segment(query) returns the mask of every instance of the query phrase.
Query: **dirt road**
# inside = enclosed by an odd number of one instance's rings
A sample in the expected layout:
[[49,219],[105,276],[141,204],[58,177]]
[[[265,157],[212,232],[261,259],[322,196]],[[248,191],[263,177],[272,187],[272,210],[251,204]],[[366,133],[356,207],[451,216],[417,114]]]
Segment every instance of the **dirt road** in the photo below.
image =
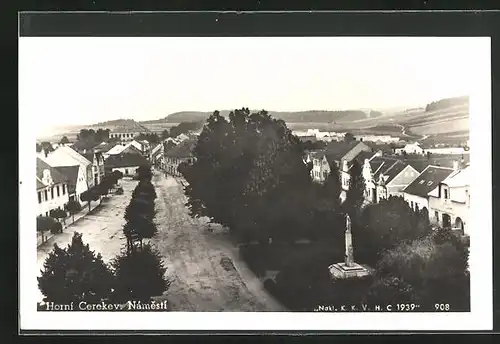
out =
[[171,177],[166,177],[156,172],[153,179],[158,197],[156,202],[158,230],[159,232],[152,242],[164,257],[167,268],[167,275],[172,283],[166,295],[159,298],[161,300],[167,299],[171,310],[178,311],[281,311],[286,310],[274,300],[262,286],[260,282],[239,259],[235,248],[228,242],[227,235],[222,228],[216,228],[211,234],[207,230],[208,223],[206,219],[192,219],[185,204],[187,200],[183,192],[183,188],[179,181]]

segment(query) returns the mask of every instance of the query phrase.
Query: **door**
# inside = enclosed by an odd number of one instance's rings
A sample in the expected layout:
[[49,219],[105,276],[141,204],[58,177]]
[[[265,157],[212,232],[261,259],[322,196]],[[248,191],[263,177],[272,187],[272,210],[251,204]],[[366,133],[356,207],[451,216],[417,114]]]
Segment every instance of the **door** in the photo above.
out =
[[451,228],[451,219],[450,215],[446,214],[444,214],[442,215],[443,219],[443,228]]

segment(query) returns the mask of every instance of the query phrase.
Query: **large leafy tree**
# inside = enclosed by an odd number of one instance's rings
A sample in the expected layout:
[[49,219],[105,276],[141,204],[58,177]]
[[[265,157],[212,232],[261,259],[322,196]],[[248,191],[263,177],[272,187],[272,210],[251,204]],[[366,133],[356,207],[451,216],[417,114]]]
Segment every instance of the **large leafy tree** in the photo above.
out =
[[65,209],[72,217],[72,221],[74,224],[74,215],[80,211],[81,210],[81,206],[79,202],[75,200],[71,200],[65,205]]
[[71,302],[85,301],[90,303],[96,303],[106,300],[110,297],[112,289],[113,276],[111,272],[103,261],[100,254],[96,254],[90,250],[89,245],[83,243],[81,234],[75,232],[71,242],[66,248],[61,248],[56,245],[45,261],[44,268],[40,277],[38,277],[38,286],[44,296],[44,302],[54,302],[60,304],[68,304]]
[[185,191],[188,198],[188,205],[193,216],[208,216],[213,221],[228,226],[233,233],[249,238],[264,240],[275,234],[283,237],[282,233],[272,233],[273,229],[282,231],[289,227],[290,231],[300,228],[293,219],[296,215],[292,209],[300,209],[300,191],[310,185],[309,168],[303,161],[303,148],[298,140],[286,126],[284,122],[274,119],[265,111],[251,114],[247,107],[231,112],[228,120],[215,111],[208,119],[194,150],[195,160],[191,165],[183,167],[183,174],[188,183]]

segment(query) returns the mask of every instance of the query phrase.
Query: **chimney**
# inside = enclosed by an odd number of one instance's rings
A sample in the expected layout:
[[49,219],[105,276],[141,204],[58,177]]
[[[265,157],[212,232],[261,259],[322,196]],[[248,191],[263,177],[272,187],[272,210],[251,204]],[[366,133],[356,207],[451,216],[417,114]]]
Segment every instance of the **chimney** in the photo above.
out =
[[460,169],[460,165],[459,161],[455,160],[454,162],[453,160],[453,169],[454,171],[458,171]]
[[48,149],[45,148],[44,151],[44,155],[47,159],[48,155]]

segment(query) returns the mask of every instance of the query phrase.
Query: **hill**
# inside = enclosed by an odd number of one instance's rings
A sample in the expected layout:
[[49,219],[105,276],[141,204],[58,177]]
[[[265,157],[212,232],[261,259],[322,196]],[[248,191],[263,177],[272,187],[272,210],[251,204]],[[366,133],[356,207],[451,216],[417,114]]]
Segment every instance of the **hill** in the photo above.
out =
[[[338,111],[316,110],[310,110],[308,111],[287,112],[269,111],[269,114],[275,118],[283,120],[287,122],[300,123],[308,123],[312,122],[319,123],[333,123],[337,121],[350,120],[354,120],[370,118],[375,118],[383,115],[382,112],[369,110],[344,110]],[[162,123],[170,123],[193,122],[205,121],[213,112],[184,111],[171,114],[162,119],[145,121],[140,122],[141,124],[150,125],[156,125]],[[229,114],[230,110],[223,110],[219,113],[226,118]],[[250,110],[254,112],[259,110]]]

